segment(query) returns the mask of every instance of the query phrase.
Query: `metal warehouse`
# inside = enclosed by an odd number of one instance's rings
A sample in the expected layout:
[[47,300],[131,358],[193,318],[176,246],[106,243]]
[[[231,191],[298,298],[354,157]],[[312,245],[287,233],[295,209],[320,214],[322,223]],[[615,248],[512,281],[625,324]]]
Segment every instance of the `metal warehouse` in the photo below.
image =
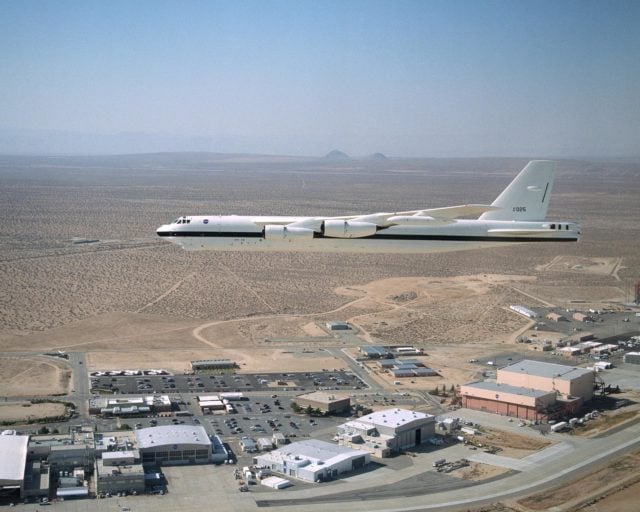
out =
[[388,349],[382,346],[361,346],[359,349],[362,354],[366,357],[370,359],[384,359],[393,357],[392,352]]
[[0,491],[4,494],[13,492],[23,498],[24,488],[24,480],[29,436],[16,435],[14,431],[5,431],[0,434]]
[[542,419],[541,412],[546,410],[556,402],[556,393],[528,388],[512,386],[491,381],[482,381],[461,386],[462,406],[471,409],[480,410],[530,420]]
[[290,444],[283,448],[260,455],[255,459],[257,465],[265,466],[288,477],[292,477],[311,482],[320,482],[335,479],[340,475],[363,467],[370,462],[370,454],[364,451],[348,448],[323,441],[311,439]]
[[136,440],[143,464],[156,464],[160,463],[164,465],[208,463],[212,461],[212,442],[202,426],[186,425],[172,425],[168,426],[160,426],[140,429],[135,431]]
[[337,437],[341,445],[355,447],[371,452],[378,457],[386,457],[392,453],[419,445],[428,441],[435,433],[435,416],[419,412],[396,408],[379,411],[348,422],[339,426]]
[[195,371],[207,370],[211,370],[232,369],[237,367],[237,363],[235,361],[228,359],[213,359],[209,360],[201,360],[191,361],[192,370]]
[[532,420],[542,420],[566,414],[572,414],[593,397],[595,372],[591,370],[563,365],[529,360],[524,360],[498,370],[496,382],[478,382],[461,386],[460,392],[463,406],[472,409],[485,411]]

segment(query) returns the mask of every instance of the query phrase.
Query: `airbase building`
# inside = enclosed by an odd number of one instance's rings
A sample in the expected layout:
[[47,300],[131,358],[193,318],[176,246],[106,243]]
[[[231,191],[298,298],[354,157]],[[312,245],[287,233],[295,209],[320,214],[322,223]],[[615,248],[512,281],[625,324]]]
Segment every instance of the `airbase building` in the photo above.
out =
[[370,462],[370,453],[363,451],[349,448],[324,441],[311,439],[290,444],[280,449],[259,455],[254,459],[256,464],[287,476],[310,482],[321,482],[335,479],[340,475],[363,467]]
[[497,370],[496,381],[477,382],[461,386],[460,393],[463,407],[530,420],[544,420],[576,413],[584,403],[593,398],[595,373],[592,369],[586,369],[563,365],[529,360],[524,360]]
[[377,457],[388,457],[393,453],[425,443],[435,435],[435,417],[429,414],[397,408],[378,411],[338,426],[337,440],[342,445],[367,451]]

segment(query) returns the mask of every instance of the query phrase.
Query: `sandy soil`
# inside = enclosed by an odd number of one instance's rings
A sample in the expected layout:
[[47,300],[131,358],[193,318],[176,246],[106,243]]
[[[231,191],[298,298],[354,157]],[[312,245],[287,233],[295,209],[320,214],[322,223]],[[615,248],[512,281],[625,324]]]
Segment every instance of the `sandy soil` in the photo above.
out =
[[[507,343],[528,324],[507,308],[509,304],[562,304],[576,300],[604,301],[625,296],[629,280],[640,274],[636,237],[639,187],[636,164],[561,161],[549,217],[577,218],[583,223],[584,237],[580,244],[539,244],[472,251],[417,255],[258,253],[188,253],[157,239],[154,228],[181,214],[194,212],[334,215],[427,206],[434,207],[492,200],[525,162],[521,159],[392,160],[383,163],[351,162],[346,169],[340,163],[287,161],[222,162],[197,155],[139,157],[32,159],[0,158],[0,215],[10,219],[0,236],[0,352],[76,350],[89,352],[90,367],[166,366],[181,371],[191,358],[230,357],[241,361],[243,369],[278,366],[288,350],[307,345],[315,350],[330,341],[317,325],[329,320],[352,320],[365,340],[390,344],[428,344],[429,364],[442,373],[441,384],[461,383],[475,374],[475,368],[452,364]],[[75,235],[99,240],[99,244],[77,245],[70,242]],[[330,363],[310,356],[305,363],[325,367]],[[14,393],[5,377],[0,391]]]
[[[637,220],[640,215],[640,163],[561,161],[550,207],[550,218],[579,219],[584,231],[580,244],[536,244],[474,251],[419,255],[188,253],[157,239],[154,229],[179,215],[197,213],[300,215],[332,215],[430,207],[491,201],[527,161],[522,159],[432,159],[379,162],[219,161],[203,156],[143,155],[134,157],[92,158],[17,158],[0,156],[0,217],[10,220],[0,234],[0,352],[0,395],[19,396],[68,390],[66,365],[30,356],[7,357],[6,352],[40,352],[54,349],[85,351],[90,369],[156,367],[184,371],[192,359],[228,357],[240,362],[241,371],[336,368],[338,361],[317,349],[333,342],[317,324],[331,320],[347,320],[357,325],[364,339],[376,343],[426,346],[426,363],[440,372],[440,377],[401,384],[402,388],[448,386],[481,378],[481,368],[465,361],[506,348],[519,350],[512,340],[531,324],[508,309],[508,304],[543,305],[603,307],[613,300],[629,299],[631,286],[640,274],[640,256],[637,243]],[[513,456],[535,448],[510,439],[491,439],[511,446],[503,452]],[[74,235],[100,239],[99,243],[79,246],[69,242]],[[585,484],[579,483],[566,497],[580,493]],[[500,505],[486,509],[506,510]]]
[[44,403],[32,404],[29,402],[23,402],[21,403],[4,403],[0,404],[0,421],[14,422],[32,419],[36,420],[41,418],[61,416],[65,414],[66,409],[63,404]]
[[[530,510],[548,510],[553,507],[561,506],[565,510],[585,510],[584,505],[604,494],[611,493],[605,500],[604,506],[614,507],[608,510],[636,510],[637,496],[631,500],[632,492],[628,490],[638,490],[638,477],[640,469],[640,453],[633,453],[611,463],[607,467],[587,475],[576,482],[565,485],[559,488],[531,496],[521,500],[518,503]],[[623,487],[625,480],[634,482],[631,486],[619,493],[615,492],[619,487]],[[599,500],[596,505],[592,505],[591,510],[601,510]]]
[[0,390],[4,396],[16,397],[37,395],[51,395],[68,393],[71,372],[65,364],[52,358],[38,357],[1,357],[0,362]]
[[449,475],[458,477],[474,481],[482,481],[505,473],[509,471],[507,468],[504,468],[475,462],[471,461],[469,466],[449,473]]
[[480,434],[472,437],[475,444],[481,443],[484,447],[489,447],[493,446],[502,448],[499,453],[499,455],[515,458],[521,458],[543,449],[549,446],[553,443],[544,438],[527,436],[505,431],[492,429],[481,432]]
[[579,510],[586,512],[611,512],[632,511],[638,506],[638,496],[640,496],[640,481],[617,491],[612,491],[602,497],[594,498],[595,503],[583,506]]

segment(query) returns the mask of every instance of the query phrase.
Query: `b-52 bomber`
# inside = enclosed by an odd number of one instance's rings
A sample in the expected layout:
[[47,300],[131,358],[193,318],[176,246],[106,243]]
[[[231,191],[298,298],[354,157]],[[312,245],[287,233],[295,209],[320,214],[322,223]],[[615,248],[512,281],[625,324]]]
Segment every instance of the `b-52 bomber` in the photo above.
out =
[[157,234],[187,250],[246,251],[285,251],[371,253],[427,253],[474,249],[532,242],[574,242],[579,240],[580,226],[573,222],[545,220],[548,208],[557,162],[536,160],[529,163],[490,205],[473,204],[417,210],[331,217],[247,216],[192,215],[183,216],[157,229]]

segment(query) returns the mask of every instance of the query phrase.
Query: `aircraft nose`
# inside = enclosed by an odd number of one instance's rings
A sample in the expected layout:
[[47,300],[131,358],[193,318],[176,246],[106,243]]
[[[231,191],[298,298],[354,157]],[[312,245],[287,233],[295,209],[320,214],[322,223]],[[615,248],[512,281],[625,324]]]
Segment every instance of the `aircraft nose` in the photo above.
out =
[[161,237],[169,236],[169,232],[170,233],[167,225],[161,225],[156,231],[157,235]]

